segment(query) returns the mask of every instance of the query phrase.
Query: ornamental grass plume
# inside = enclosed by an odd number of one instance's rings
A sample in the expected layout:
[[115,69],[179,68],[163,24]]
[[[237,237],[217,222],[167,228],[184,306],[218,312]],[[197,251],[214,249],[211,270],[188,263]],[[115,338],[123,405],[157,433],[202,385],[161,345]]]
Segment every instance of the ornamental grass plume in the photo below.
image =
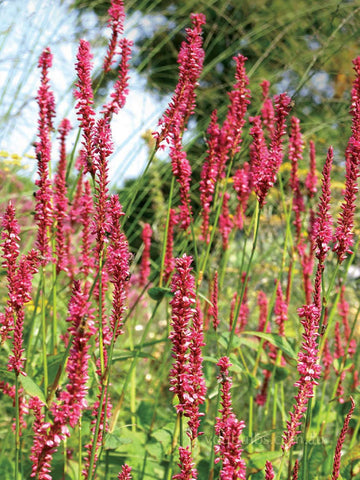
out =
[[349,411],[344,421],[343,427],[340,433],[337,443],[335,451],[333,467],[332,475],[331,480],[337,480],[340,474],[341,452],[345,439],[349,424],[350,420],[355,408],[355,403],[352,397],[350,397],[351,402],[351,406]]
[[49,166],[51,159],[51,132],[53,128],[53,119],[55,115],[55,103],[54,96],[49,86],[48,72],[52,65],[52,54],[49,48],[46,48],[40,56],[38,66],[41,70],[41,81],[36,98],[39,108],[38,133],[38,140],[35,144],[38,177],[34,183],[39,187],[35,194],[36,201],[35,212],[35,220],[38,226],[36,244],[41,256],[41,265],[46,265],[52,258],[50,243],[49,231],[52,225],[52,198],[51,183],[49,177]]
[[58,274],[61,271],[67,271],[66,245],[65,232],[66,225],[65,224],[68,214],[68,206],[66,180],[66,138],[71,128],[71,122],[66,118],[61,121],[59,128],[60,140],[60,157],[57,172],[54,178],[53,194],[54,210],[55,241],[56,259],[56,270]]
[[202,70],[204,57],[204,51],[202,48],[202,27],[206,22],[204,14],[198,14],[192,13],[191,18],[194,29],[186,28],[186,40],[182,43],[178,57],[179,71],[179,79],[174,94],[170,103],[161,119],[159,120],[160,132],[155,132],[154,136],[156,139],[156,148],[157,150],[164,140],[169,143],[174,134],[181,138],[188,119],[194,113],[196,95],[195,90],[198,85],[198,81]]
[[195,292],[195,280],[191,272],[192,257],[185,255],[176,259],[175,265],[176,269],[171,282],[171,291],[175,294],[170,303],[172,310],[172,329],[169,336],[172,343],[172,349],[174,361],[170,373],[170,391],[177,395],[179,402],[176,406],[177,413],[189,418],[190,434],[192,443],[199,434],[198,429],[200,417],[199,407],[205,400],[206,389],[202,371],[202,361],[201,348],[204,344],[201,319],[196,307]]
[[242,444],[240,436],[245,426],[244,422],[238,420],[232,410],[232,403],[230,389],[231,391],[232,381],[229,375],[229,368],[231,364],[228,357],[222,357],[217,364],[221,370],[217,380],[221,383],[221,404],[222,408],[219,410],[220,416],[216,418],[215,433],[219,438],[219,442],[214,448],[216,456],[215,463],[222,461],[220,473],[220,480],[234,480],[238,479],[245,480],[246,468],[245,461],[241,458],[242,450]]

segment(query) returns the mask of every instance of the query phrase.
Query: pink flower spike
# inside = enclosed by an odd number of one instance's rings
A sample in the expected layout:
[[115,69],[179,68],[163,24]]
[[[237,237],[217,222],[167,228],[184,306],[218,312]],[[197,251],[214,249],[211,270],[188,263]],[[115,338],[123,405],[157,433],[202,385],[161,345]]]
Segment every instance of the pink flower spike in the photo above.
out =
[[83,139],[82,143],[83,147],[80,153],[80,157],[85,173],[90,172],[93,176],[95,172],[93,163],[94,159],[94,147],[93,140],[95,121],[95,112],[93,108],[93,94],[91,77],[92,61],[93,56],[90,49],[90,44],[84,40],[80,40],[77,58],[76,68],[78,81],[75,85],[77,88],[74,92],[74,97],[78,100],[76,105],[77,117],[80,123],[82,130],[82,135]]
[[275,116],[273,103],[269,95],[270,81],[264,80],[260,85],[262,89],[263,103],[261,110],[261,116],[265,127],[270,137],[272,136],[274,131],[275,125]]
[[220,130],[217,120],[217,112],[215,109],[211,115],[211,121],[207,130],[208,142],[207,157],[202,167],[200,185],[199,184],[202,221],[201,230],[201,239],[208,243],[210,240],[209,228],[210,208],[214,193],[218,175],[219,161],[219,154],[218,150]]
[[142,233],[142,239],[144,246],[141,262],[140,271],[140,280],[139,282],[140,286],[144,286],[147,284],[150,273],[150,253],[152,230],[150,224],[146,223],[143,228]]
[[331,179],[330,175],[333,159],[333,148],[330,146],[323,169],[322,176],[322,194],[319,200],[318,214],[313,227],[313,233],[315,254],[319,261],[319,262],[323,263],[327,253],[330,249],[329,244],[332,238],[332,218],[330,213],[331,183]]
[[279,328],[279,335],[284,337],[285,333],[284,326],[286,321],[288,320],[288,304],[284,298],[282,290],[280,280],[277,285],[275,305],[274,308],[274,312],[276,316],[275,321]]
[[111,99],[103,108],[102,112],[105,118],[110,119],[112,114],[117,114],[125,105],[126,99],[128,92],[129,74],[129,61],[131,57],[131,51],[132,41],[125,39],[120,40],[121,54],[121,60],[118,69],[119,69],[118,78],[114,86],[114,90],[111,94]]
[[185,447],[179,447],[179,462],[178,466],[179,466],[181,470],[180,474],[173,475],[172,480],[197,480],[197,472],[189,447],[183,448]]
[[296,461],[295,461],[293,470],[292,475],[292,479],[290,480],[298,480],[299,464],[299,462],[297,458]]
[[308,193],[309,198],[313,198],[315,195],[317,191],[317,181],[316,168],[315,145],[314,143],[311,139],[309,143],[310,145],[310,164],[309,173],[308,173],[305,181],[305,185]]
[[339,262],[342,263],[348,255],[352,253],[351,248],[353,244],[353,238],[354,218],[358,188],[358,184],[357,180],[360,174],[359,172],[360,158],[360,141],[355,139],[354,137],[351,137],[346,152],[346,177],[344,199],[341,208],[341,212],[338,221],[338,223],[334,237],[335,245],[333,249],[337,254]]
[[225,192],[222,204],[222,211],[219,218],[219,228],[222,238],[222,247],[224,251],[228,249],[229,243],[229,237],[231,232],[233,228],[233,222],[229,212],[228,203],[231,195],[227,192]]
[[336,480],[339,478],[340,472],[341,452],[345,439],[349,424],[350,420],[355,408],[355,403],[352,397],[350,397],[351,402],[351,406],[349,411],[344,421],[344,424],[339,436],[336,447],[335,452],[333,467],[332,478],[331,480]]
[[120,473],[118,475],[118,480],[132,480],[131,471],[133,469],[126,464],[124,464],[123,466],[122,464],[122,469]]
[[211,301],[212,304],[209,308],[209,313],[213,318],[213,327],[215,331],[216,331],[219,324],[218,311],[218,273],[219,272],[215,271],[212,284]]
[[65,143],[66,137],[71,129],[71,125],[69,119],[63,119],[59,127],[60,139],[60,156],[57,173],[54,178],[54,222],[56,230],[55,236],[56,256],[56,269],[58,274],[61,271],[67,271],[66,245],[65,236],[65,221],[68,214],[67,212],[68,206],[66,180],[66,148]]
[[236,217],[234,221],[235,224],[240,230],[243,229],[244,223],[245,212],[246,212],[248,200],[251,193],[252,183],[252,177],[250,169],[250,166],[248,162],[244,162],[244,166],[236,171],[233,177],[233,187],[236,192],[239,203],[237,207]]
[[170,303],[172,310],[172,330],[169,337],[173,345],[172,349],[174,361],[170,374],[170,391],[177,395],[179,402],[176,406],[177,412],[189,418],[189,424],[191,431],[189,435],[192,441],[199,435],[198,430],[200,414],[199,405],[204,403],[206,389],[202,371],[202,363],[201,348],[204,344],[203,337],[201,316],[195,305],[195,280],[191,272],[192,257],[184,255],[183,257],[176,259],[176,272],[173,276],[171,283],[171,291],[175,294]]
[[265,470],[265,480],[272,480],[274,479],[275,475],[272,464],[270,461],[266,461]]
[[110,323],[115,339],[122,333],[123,321],[123,316],[126,309],[127,289],[127,284],[130,277],[129,265],[130,263],[130,255],[128,243],[124,233],[120,230],[120,220],[123,215],[122,208],[117,195],[112,195],[109,202],[110,220],[109,226],[110,228],[110,243],[107,252],[107,269],[114,287],[113,294],[112,311],[110,319]]
[[46,48],[42,53],[39,60],[38,66],[41,70],[41,83],[38,90],[37,99],[39,107],[38,134],[39,140],[35,143],[38,168],[38,177],[35,183],[38,187],[36,193],[35,220],[38,226],[36,245],[40,252],[42,265],[46,265],[50,261],[52,256],[49,238],[49,230],[52,225],[52,200],[51,183],[49,177],[49,166],[51,159],[51,132],[53,128],[53,118],[55,115],[55,105],[54,96],[49,86],[48,70],[52,65],[52,55],[50,49]]
[[221,370],[217,380],[221,383],[221,408],[219,412],[221,416],[216,418],[215,432],[219,439],[219,444],[214,446],[215,454],[219,456],[215,459],[215,463],[222,461],[222,466],[220,472],[220,480],[245,480],[246,468],[245,461],[241,458],[242,450],[242,444],[240,436],[245,425],[243,421],[238,420],[232,410],[232,403],[230,390],[232,385],[232,381],[229,372],[230,363],[228,357],[222,357],[217,364]]
[[154,135],[156,139],[156,148],[158,148],[165,139],[168,143],[171,137],[175,134],[181,137],[187,121],[194,111],[196,95],[195,90],[198,85],[198,81],[202,70],[204,57],[204,51],[202,48],[202,26],[206,23],[204,14],[196,14],[192,13],[191,17],[193,29],[187,28],[186,31],[187,36],[185,41],[182,43],[178,57],[179,71],[179,79],[172,99],[162,118],[159,120],[160,132],[155,132]]
[[167,283],[174,269],[175,265],[175,260],[173,256],[173,244],[174,228],[178,221],[178,217],[174,209],[170,209],[170,215],[167,235],[166,244],[165,258],[164,265],[164,283]]
[[186,154],[183,148],[181,137],[176,133],[175,133],[172,140],[172,145],[170,149],[170,154],[172,165],[172,171],[179,185],[180,191],[180,199],[181,203],[180,208],[179,222],[182,229],[187,230],[191,223],[192,213],[190,198],[191,167]]
[[301,319],[301,323],[304,327],[303,340],[298,356],[298,371],[301,378],[293,385],[298,387],[298,393],[295,399],[294,412],[290,412],[290,421],[287,421],[287,429],[283,435],[283,442],[282,447],[283,451],[289,451],[296,442],[295,438],[300,432],[301,420],[306,411],[309,398],[313,397],[314,391],[314,386],[316,386],[321,373],[321,369],[318,358],[318,344],[317,342],[321,309],[316,304],[310,304],[298,309],[298,313]]
[[125,14],[123,0],[111,0],[111,5],[108,11],[108,18],[109,16],[108,25],[111,30],[112,30],[112,34],[104,61],[103,65],[103,69],[105,73],[109,72],[113,63],[113,59],[117,52],[118,37],[122,34],[124,29],[123,26],[125,18]]

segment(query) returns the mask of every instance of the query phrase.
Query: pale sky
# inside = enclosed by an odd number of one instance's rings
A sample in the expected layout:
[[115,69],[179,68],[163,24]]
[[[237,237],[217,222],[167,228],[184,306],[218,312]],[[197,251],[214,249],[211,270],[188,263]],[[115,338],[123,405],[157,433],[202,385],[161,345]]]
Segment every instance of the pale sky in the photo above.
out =
[[[57,109],[56,126],[64,116],[68,117],[74,126],[77,126],[72,88],[75,77],[74,65],[76,61],[77,44],[75,40],[76,32],[76,15],[67,9],[67,2],[56,0],[4,0],[0,5],[0,117],[7,116],[6,121],[1,123],[0,142],[0,149],[21,155],[25,153],[34,154],[31,144],[35,138],[37,127],[37,114],[38,110],[35,98],[39,82],[39,71],[36,67],[38,58],[43,48],[49,46],[54,56],[53,67],[50,72],[50,81],[55,94]],[[148,129],[155,130],[159,119],[170,98],[160,101],[145,91],[145,80],[131,70],[130,92],[124,109],[113,119],[112,126],[115,149],[110,162],[110,176],[113,184],[121,185],[124,179],[138,175],[141,171],[147,159],[147,150],[141,137],[142,133]],[[150,34],[163,19],[154,17],[151,22],[138,16],[125,21],[125,34],[129,39],[134,39],[143,32]],[[85,16],[87,32],[83,35],[94,47],[94,64],[96,69],[102,64],[104,50],[96,47],[95,28],[95,18],[91,13]],[[57,145],[54,137],[53,160],[57,161]],[[73,142],[77,129],[75,128],[72,137]],[[69,141],[69,151],[72,145]]]

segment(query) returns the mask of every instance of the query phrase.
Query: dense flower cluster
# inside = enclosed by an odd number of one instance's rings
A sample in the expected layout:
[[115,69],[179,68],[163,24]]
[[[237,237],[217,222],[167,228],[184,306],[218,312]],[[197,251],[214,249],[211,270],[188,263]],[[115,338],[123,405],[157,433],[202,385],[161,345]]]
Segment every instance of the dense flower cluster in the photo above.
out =
[[81,165],[85,172],[90,172],[93,176],[95,172],[93,162],[94,153],[93,136],[93,132],[95,124],[95,112],[93,108],[93,93],[91,77],[92,64],[91,61],[93,57],[91,51],[89,42],[85,40],[80,40],[77,57],[76,70],[79,81],[74,85],[78,88],[74,91],[74,95],[77,100],[76,107],[77,115],[82,131],[82,143],[83,147],[80,154]]
[[194,111],[196,95],[195,90],[198,85],[198,80],[202,70],[204,55],[204,51],[202,48],[202,26],[206,22],[204,14],[192,14],[191,17],[193,25],[193,29],[186,28],[187,39],[182,43],[178,57],[179,71],[179,79],[172,99],[162,118],[159,120],[160,132],[154,134],[158,148],[165,139],[168,143],[175,133],[180,138],[186,125],[187,120]]
[[202,371],[202,361],[201,348],[204,344],[201,319],[195,305],[195,280],[191,273],[192,257],[184,255],[183,257],[176,259],[176,272],[173,276],[171,283],[171,290],[175,295],[170,302],[172,309],[172,330],[169,337],[173,345],[172,349],[174,361],[170,374],[170,391],[177,395],[179,402],[176,406],[177,412],[189,418],[190,431],[189,435],[192,441],[198,436],[198,429],[200,416],[199,407],[205,400],[206,389]]
[[298,313],[301,319],[301,323],[304,327],[303,340],[301,348],[298,355],[298,370],[300,377],[294,386],[298,387],[298,393],[295,399],[294,412],[290,412],[290,421],[287,422],[287,429],[283,436],[282,450],[287,451],[296,443],[295,438],[300,432],[299,427],[301,424],[301,419],[306,411],[309,398],[313,397],[314,386],[316,386],[321,373],[321,367],[318,362],[318,350],[317,339],[319,335],[320,308],[314,304],[310,304],[298,309]]
[[59,126],[60,142],[60,156],[57,173],[54,179],[54,220],[56,232],[55,234],[56,258],[56,268],[58,273],[61,271],[67,271],[67,264],[65,230],[66,227],[65,222],[67,215],[68,206],[66,180],[66,146],[65,144],[66,138],[71,128],[71,122],[67,119],[63,119]]
[[336,447],[335,452],[333,468],[331,480],[336,480],[339,478],[340,472],[341,452],[346,435],[349,425],[350,420],[355,408],[355,402],[351,396],[351,406],[349,411],[346,417],[344,422],[343,427],[339,436]]
[[124,29],[123,27],[125,18],[125,14],[123,0],[111,0],[111,5],[108,11],[109,16],[108,25],[111,30],[111,37],[106,54],[103,65],[103,69],[105,73],[109,72],[113,63],[113,59],[117,52],[118,41],[118,37],[122,34]]
[[245,480],[246,467],[244,461],[241,457],[242,451],[242,444],[240,436],[245,426],[244,422],[238,420],[232,410],[232,403],[230,390],[232,385],[231,377],[229,377],[229,367],[231,366],[228,357],[222,357],[217,364],[221,370],[218,379],[221,384],[221,403],[222,407],[219,412],[221,416],[216,419],[215,431],[220,443],[215,446],[215,454],[218,455],[214,462],[218,463],[222,460],[222,465],[220,475],[220,480]]
[[46,265],[51,258],[51,254],[49,230],[52,225],[52,198],[51,183],[49,177],[49,166],[51,159],[51,132],[53,128],[53,119],[55,115],[55,105],[54,96],[49,86],[48,72],[52,65],[52,54],[49,48],[46,48],[40,56],[38,66],[41,70],[41,83],[38,90],[37,99],[39,107],[38,134],[38,141],[35,143],[38,168],[38,177],[35,182],[38,187],[36,194],[35,220],[38,226],[36,245],[40,252],[42,265]]
[[267,146],[260,116],[252,118],[253,127],[249,130],[253,138],[253,142],[250,151],[253,186],[259,202],[261,208],[266,202],[265,200],[270,188],[274,185],[276,179],[276,175],[281,164],[283,156],[282,147],[283,139],[285,132],[285,122],[290,110],[291,99],[285,94],[281,94],[275,97],[275,124],[273,133],[271,136],[269,149]]

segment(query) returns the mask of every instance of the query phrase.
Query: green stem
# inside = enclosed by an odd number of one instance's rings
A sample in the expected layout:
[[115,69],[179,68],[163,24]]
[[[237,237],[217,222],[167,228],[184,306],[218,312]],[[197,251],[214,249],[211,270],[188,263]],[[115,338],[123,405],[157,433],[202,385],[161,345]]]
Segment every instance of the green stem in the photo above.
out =
[[42,337],[42,347],[43,361],[44,383],[44,391],[46,397],[48,393],[48,373],[47,358],[46,335],[46,314],[45,307],[46,309],[45,302],[45,276],[44,265],[41,268],[41,284],[42,288],[41,297],[41,303]]
[[15,475],[14,479],[17,480],[19,479],[20,453],[20,423],[19,414],[20,416],[19,407],[19,383],[18,374],[16,374],[15,377],[15,407],[16,413],[15,417],[16,421],[15,440]]

